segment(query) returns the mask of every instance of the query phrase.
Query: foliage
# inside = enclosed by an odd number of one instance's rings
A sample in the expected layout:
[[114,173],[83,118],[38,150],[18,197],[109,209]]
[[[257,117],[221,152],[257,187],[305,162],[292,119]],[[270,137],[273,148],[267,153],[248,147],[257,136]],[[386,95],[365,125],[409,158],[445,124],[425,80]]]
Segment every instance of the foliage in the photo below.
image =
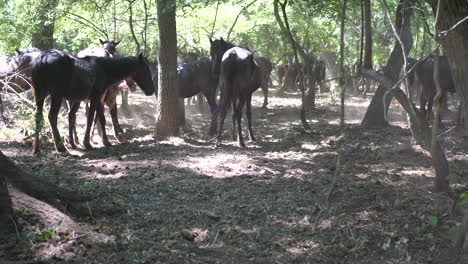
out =
[[[274,18],[272,1],[257,0],[247,9],[242,9],[252,1],[246,0],[221,0],[217,1],[197,0],[178,0],[177,5],[177,24],[179,55],[194,51],[202,56],[208,56],[209,42],[208,37],[213,29],[213,38],[222,37],[226,39],[237,16],[240,15],[229,38],[235,44],[252,49],[256,54],[270,58],[274,63],[287,63],[292,61],[292,53],[287,41],[281,34]],[[120,55],[135,55],[137,51],[136,40],[140,46],[140,51],[154,60],[158,51],[156,5],[154,0],[124,0],[120,1],[100,0],[60,1],[56,10],[48,10],[48,17],[55,18],[55,48],[74,54],[90,45],[100,46],[99,39],[110,39],[122,41],[118,48]],[[310,55],[320,58],[323,51],[337,52],[339,31],[337,24],[342,1],[290,0],[287,6],[287,12],[293,34]],[[15,48],[29,46],[37,19],[36,10],[41,1],[27,0],[0,1],[0,54],[12,54]],[[372,1],[374,66],[384,64],[394,44],[394,38],[381,1]],[[359,43],[361,32],[360,0],[349,0],[348,5],[345,42],[346,64],[355,64],[359,55]],[[432,40],[426,36],[422,25],[426,22],[430,25],[433,19],[427,5],[422,1],[418,1],[412,28],[415,44],[409,56],[417,58],[424,54],[433,46]],[[132,36],[129,24],[131,6],[135,37]],[[388,1],[392,11],[396,9],[397,0]],[[219,3],[218,16],[215,11]]]

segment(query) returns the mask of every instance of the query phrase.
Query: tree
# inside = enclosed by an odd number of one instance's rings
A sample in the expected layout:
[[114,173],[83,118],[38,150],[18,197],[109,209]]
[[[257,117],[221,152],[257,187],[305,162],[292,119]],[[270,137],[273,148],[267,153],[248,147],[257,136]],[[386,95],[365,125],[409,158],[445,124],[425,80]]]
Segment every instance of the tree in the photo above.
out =
[[159,140],[171,136],[177,136],[179,132],[177,124],[177,100],[176,93],[177,71],[177,46],[176,23],[175,14],[176,8],[176,4],[175,0],[157,0],[157,10],[159,33],[159,40],[160,44],[158,58],[159,62],[158,81],[157,110],[156,117],[155,138]]
[[[384,76],[393,82],[396,83],[401,68],[403,64],[403,50],[407,52],[412,48],[412,38],[410,28],[410,24],[412,12],[411,3],[412,5],[412,0],[400,0],[396,10],[395,25],[395,29],[399,34],[399,36],[404,46],[404,50],[400,45],[399,41],[395,41],[395,45],[384,69]],[[387,125],[387,121],[385,119],[385,113],[388,109],[392,97],[387,97],[386,101],[384,102],[384,95],[388,89],[383,85],[379,85],[371,101],[361,124],[370,127],[381,127]],[[384,104],[385,102],[385,110],[384,108]]]
[[[468,9],[468,2],[465,0],[453,0],[449,1],[441,1],[440,6],[439,21],[437,24],[440,33],[448,32],[446,37],[442,41],[442,45],[445,52],[448,57],[453,79],[457,92],[460,97],[462,103],[464,116],[464,135],[468,137],[468,53],[468,47],[466,43],[468,43],[468,23],[467,19]],[[438,1],[434,0],[426,0],[432,7],[434,16],[435,16]],[[457,26],[449,32],[448,31],[457,24]],[[463,18],[465,22],[459,23]]]
[[54,45],[54,29],[56,16],[55,11],[59,1],[57,0],[51,0],[49,1],[40,1],[39,7],[37,11],[37,24],[33,30],[32,39],[32,46],[40,49],[45,50],[52,49]]

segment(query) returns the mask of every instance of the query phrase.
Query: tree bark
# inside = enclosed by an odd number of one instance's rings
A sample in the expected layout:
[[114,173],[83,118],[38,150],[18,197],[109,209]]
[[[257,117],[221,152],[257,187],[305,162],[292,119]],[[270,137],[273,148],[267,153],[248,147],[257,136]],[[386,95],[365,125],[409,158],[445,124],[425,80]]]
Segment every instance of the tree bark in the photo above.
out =
[[32,46],[42,50],[48,50],[53,48],[54,40],[54,30],[56,14],[55,13],[55,9],[58,3],[58,0],[52,0],[48,1],[41,1],[37,4],[39,5],[37,12],[37,20],[38,22],[34,28],[32,35]]
[[9,194],[6,180],[3,174],[0,174],[0,236],[13,232],[13,226],[11,222],[11,220],[13,213],[11,202]]
[[[387,90],[386,86],[380,85],[379,86],[374,95],[368,108],[361,124],[368,127],[382,127],[387,125],[387,121],[385,119],[385,114],[388,109],[391,100],[391,96],[388,96],[386,101],[384,102],[384,96]],[[397,7],[396,12],[395,24],[396,30],[400,34],[400,38],[407,52],[411,49],[412,43],[412,38],[410,28],[410,21],[412,13],[412,9],[409,7],[413,0],[401,0]],[[384,70],[384,76],[395,83],[397,79],[403,64],[403,50],[398,41],[396,41],[394,49],[391,53]],[[384,104],[385,102],[385,110],[384,108]]]
[[[462,103],[464,116],[464,136],[468,136],[468,54],[468,26],[468,21],[464,21],[453,30],[448,33],[447,37],[442,40],[442,44],[444,51],[448,58],[455,87]],[[451,0],[449,1],[441,1],[440,6],[440,14],[438,28],[441,33],[448,30],[468,15],[468,2],[465,0]],[[435,16],[435,12],[437,4],[437,0],[426,0],[431,6]]]
[[365,51],[363,67],[369,69],[373,68],[372,57],[372,40],[371,19],[371,9],[370,0],[363,0],[364,2],[364,20],[365,44]]
[[347,0],[343,0],[341,13],[340,40],[340,70],[341,74],[339,83],[340,85],[340,122],[342,133],[344,133],[345,129],[344,130],[345,120],[345,94],[346,90],[344,76],[345,75],[344,68],[344,32],[345,28],[346,12],[346,8]]
[[176,9],[176,0],[157,0],[157,9],[159,33],[159,40],[160,44],[158,57],[159,63],[159,76],[156,119],[155,136],[156,140],[161,140],[171,136],[177,136],[179,133],[177,123],[177,99],[176,95],[177,69],[177,46],[176,23],[175,13]]

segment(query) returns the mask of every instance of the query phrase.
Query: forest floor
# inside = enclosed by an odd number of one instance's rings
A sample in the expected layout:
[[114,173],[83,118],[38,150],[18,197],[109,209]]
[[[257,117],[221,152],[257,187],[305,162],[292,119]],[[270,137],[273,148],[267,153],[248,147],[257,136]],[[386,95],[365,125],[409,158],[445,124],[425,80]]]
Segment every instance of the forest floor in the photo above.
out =
[[[231,138],[229,116],[226,120],[223,142],[219,148],[214,148],[214,139],[207,135],[209,117],[206,110],[199,112],[199,106],[186,106],[188,127],[181,136],[157,143],[152,137],[154,126],[154,98],[135,93],[130,95],[130,112],[119,110],[120,121],[129,139],[125,144],[112,141],[113,147],[105,148],[98,142],[93,150],[87,151],[82,146],[66,155],[56,154],[51,143],[44,144],[46,154],[36,157],[31,154],[31,142],[17,139],[18,132],[1,133],[7,137],[0,138],[0,149],[23,169],[68,189],[90,192],[101,204],[112,203],[125,209],[123,213],[111,216],[75,219],[112,238],[101,243],[84,244],[81,237],[73,234],[59,235],[59,227],[38,226],[26,212],[16,212],[20,239],[13,248],[0,247],[0,263],[51,263],[65,261],[80,263],[468,263],[468,255],[456,255],[450,250],[451,240],[461,219],[447,215],[448,209],[444,199],[431,191],[434,177],[429,154],[412,143],[411,132],[407,129],[404,112],[395,104],[391,106],[389,118],[391,125],[380,129],[366,129],[359,125],[371,98],[351,97],[347,99],[347,128],[341,172],[336,180],[337,140],[340,134],[338,105],[331,102],[328,95],[317,97],[317,109],[307,114],[313,130],[304,131],[299,120],[298,107],[301,101],[297,92],[280,98],[273,88],[268,109],[260,109],[263,97],[260,91],[255,93],[253,105],[253,128],[258,142],[247,142],[247,149],[242,149]],[[442,145],[446,150],[452,172],[451,187],[459,193],[468,191],[468,143],[454,130],[442,136]],[[46,227],[56,234],[46,240],[41,238],[41,233]],[[79,119],[79,133],[83,135],[84,119]],[[62,135],[66,135],[65,120],[60,120]]]

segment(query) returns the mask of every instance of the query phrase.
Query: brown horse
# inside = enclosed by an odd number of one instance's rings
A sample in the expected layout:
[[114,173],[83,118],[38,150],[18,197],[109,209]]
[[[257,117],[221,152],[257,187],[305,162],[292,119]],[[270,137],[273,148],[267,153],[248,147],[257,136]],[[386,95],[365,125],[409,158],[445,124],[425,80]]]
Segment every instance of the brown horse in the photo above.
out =
[[[16,56],[0,56],[0,92],[9,93],[19,93],[30,89],[31,85],[31,74],[32,62],[35,57],[39,55],[40,50],[33,48],[27,48],[23,49],[16,49]],[[3,103],[0,96],[0,115],[5,123],[9,123],[4,113]]]

